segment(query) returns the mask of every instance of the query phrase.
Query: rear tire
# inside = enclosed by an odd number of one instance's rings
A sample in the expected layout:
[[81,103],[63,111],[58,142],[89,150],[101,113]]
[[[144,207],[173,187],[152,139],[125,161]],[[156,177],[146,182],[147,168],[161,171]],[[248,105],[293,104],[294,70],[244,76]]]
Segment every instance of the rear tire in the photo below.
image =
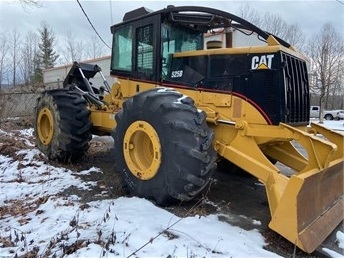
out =
[[334,119],[332,115],[331,114],[327,114],[324,116],[325,120],[333,120]]
[[36,144],[39,150],[45,154],[50,160],[56,160],[65,163],[74,161],[83,156],[88,149],[89,145],[88,144],[92,137],[91,132],[92,125],[89,119],[90,112],[87,108],[87,103],[81,95],[75,92],[64,89],[45,91],[37,100],[35,111],[36,116],[35,121],[34,135],[36,139]]
[[169,89],[157,88],[136,95],[125,102],[121,111],[116,114],[117,126],[114,131],[115,156],[116,170],[122,174],[125,186],[132,195],[155,200],[160,205],[164,206],[169,205],[178,200],[183,201],[189,200],[196,196],[209,182],[215,167],[216,153],[212,146],[214,134],[207,126],[205,113],[197,110],[191,98],[184,96],[180,93]]

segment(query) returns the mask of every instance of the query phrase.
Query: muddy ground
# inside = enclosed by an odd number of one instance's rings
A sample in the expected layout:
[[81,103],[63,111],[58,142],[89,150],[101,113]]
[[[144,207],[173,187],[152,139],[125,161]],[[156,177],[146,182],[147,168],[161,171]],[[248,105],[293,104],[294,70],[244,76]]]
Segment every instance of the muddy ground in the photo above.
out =
[[[289,242],[267,227],[270,217],[269,209],[264,186],[257,179],[238,169],[233,172],[233,169],[224,162],[219,165],[209,186],[193,201],[181,203],[165,209],[179,216],[197,215],[201,216],[209,214],[224,214],[228,216],[219,217],[229,223],[247,230],[258,229],[265,238],[267,243],[266,249],[276,253],[284,257],[327,257],[320,249],[311,254],[307,254],[296,248]],[[99,137],[95,135],[90,144],[90,148],[86,156],[77,163],[66,165],[69,169],[76,171],[87,169],[94,166],[99,168],[104,172],[80,176],[84,181],[97,181],[97,186],[91,191],[82,191],[76,188],[72,187],[60,194],[67,195],[75,194],[81,197],[82,201],[86,203],[90,201],[102,199],[113,199],[127,194],[122,187],[120,175],[115,171],[114,164],[113,142],[110,136]],[[33,127],[32,126],[30,117],[25,119],[9,120],[0,122],[0,129],[7,131]],[[335,244],[335,234],[333,234],[325,241],[324,246],[329,248],[339,253],[344,253]],[[21,143],[14,143],[11,148],[14,152],[22,147]],[[63,165],[48,161],[57,166]],[[9,154],[0,151],[4,155]],[[343,223],[339,227],[343,228]]]

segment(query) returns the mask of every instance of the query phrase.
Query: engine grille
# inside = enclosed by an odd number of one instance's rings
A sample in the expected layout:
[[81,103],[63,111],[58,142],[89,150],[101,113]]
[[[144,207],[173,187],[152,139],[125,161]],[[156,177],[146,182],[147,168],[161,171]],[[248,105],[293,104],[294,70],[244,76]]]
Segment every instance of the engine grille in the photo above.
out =
[[285,90],[285,123],[292,124],[303,124],[309,122],[309,86],[307,70],[306,63],[304,60],[298,59],[292,56],[282,52],[281,61],[284,66],[284,70],[283,72],[284,76]]

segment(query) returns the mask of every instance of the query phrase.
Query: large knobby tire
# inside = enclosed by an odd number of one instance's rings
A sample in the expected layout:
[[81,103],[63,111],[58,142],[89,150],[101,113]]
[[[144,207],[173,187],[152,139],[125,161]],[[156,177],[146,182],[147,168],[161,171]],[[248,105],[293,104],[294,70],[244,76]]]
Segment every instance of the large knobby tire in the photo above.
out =
[[79,93],[65,89],[60,89],[56,90],[45,91],[37,100],[35,111],[35,125],[34,132],[37,148],[51,160],[57,160],[64,163],[72,162],[83,156],[88,149],[89,145],[88,144],[92,137],[91,132],[92,125],[89,119],[90,111],[88,110],[86,101]]
[[132,195],[155,200],[160,205],[165,206],[176,202],[189,200],[196,196],[208,183],[216,166],[216,153],[212,146],[214,134],[206,124],[206,116],[204,112],[197,110],[192,99],[170,89],[157,88],[136,95],[125,102],[121,111],[116,114],[117,126],[113,132],[114,141],[116,170],[122,174],[125,186]]

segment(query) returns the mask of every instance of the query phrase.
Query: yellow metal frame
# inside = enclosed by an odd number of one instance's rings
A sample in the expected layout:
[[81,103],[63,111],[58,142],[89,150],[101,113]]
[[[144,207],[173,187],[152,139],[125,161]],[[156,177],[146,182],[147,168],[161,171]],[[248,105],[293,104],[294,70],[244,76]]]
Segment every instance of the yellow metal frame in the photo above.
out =
[[116,127],[115,114],[113,110],[111,109],[102,110],[98,110],[96,106],[91,106],[89,107],[91,111],[90,120],[92,121],[93,127],[99,131],[109,133],[111,133],[114,128]]
[[51,143],[54,133],[54,121],[52,113],[48,107],[43,107],[45,108],[40,109],[37,120],[37,131],[39,139],[40,142],[44,145],[48,145]]
[[[329,140],[324,140],[310,133],[306,132],[305,128],[295,128],[285,124],[277,126],[269,125],[264,116],[249,102],[245,99],[229,93],[211,92],[195,89],[178,87],[174,88],[195,101],[195,105],[206,113],[208,125],[215,131],[215,137],[213,144],[218,154],[255,176],[265,185],[271,216],[269,227],[283,236],[303,250],[310,253],[315,250],[343,218],[343,168],[344,164],[343,151],[343,136],[318,125],[312,124],[311,132],[319,132]],[[123,149],[126,161],[133,175],[143,180],[148,180],[155,176],[161,162],[160,141],[153,127],[143,121],[139,121],[129,127],[125,137]],[[96,127],[109,132],[115,127],[114,114],[121,108],[124,101],[141,91],[157,87],[156,84],[126,79],[119,79],[113,87],[113,91],[104,98],[109,104],[106,110],[98,110],[91,108],[91,119]],[[284,175],[270,160],[272,159],[279,161],[294,171],[292,176]],[[293,142],[300,143],[308,155],[302,155],[295,147]],[[213,54],[231,50],[215,50]],[[136,148],[141,141],[146,141],[140,148]],[[174,55],[183,55],[188,53],[180,53]]]
[[258,54],[277,53],[278,51],[282,51],[289,54],[302,59],[306,59],[306,57],[300,53],[295,51],[294,47],[287,48],[279,44],[279,43],[273,36],[269,36],[267,40],[268,46],[249,46],[230,48],[222,48],[192,51],[186,51],[174,53],[174,57],[183,57],[207,55],[212,55],[235,54],[246,54],[253,53]]
[[131,173],[136,177],[142,180],[148,180],[154,177],[157,173],[160,166],[161,160],[161,146],[159,138],[157,133],[153,127],[148,123],[144,121],[139,120],[131,124],[128,128],[125,134],[123,142],[123,151],[125,160],[128,167]]
[[[283,124],[279,126],[251,125],[245,122],[238,122],[232,127],[238,129],[236,137],[230,142],[215,141],[215,148],[219,154],[258,178],[265,186],[267,194],[271,216],[269,227],[283,236],[303,250],[309,253],[314,251],[343,219],[343,194],[344,188],[343,167],[344,163],[343,152],[343,135],[314,124],[311,125],[316,131],[321,133],[336,144],[324,140],[299,129]],[[282,173],[276,166],[271,163],[267,156],[283,163],[296,172],[290,178]],[[290,142],[297,141],[307,152],[307,158],[302,155]],[[260,147],[257,142],[266,142]]]

